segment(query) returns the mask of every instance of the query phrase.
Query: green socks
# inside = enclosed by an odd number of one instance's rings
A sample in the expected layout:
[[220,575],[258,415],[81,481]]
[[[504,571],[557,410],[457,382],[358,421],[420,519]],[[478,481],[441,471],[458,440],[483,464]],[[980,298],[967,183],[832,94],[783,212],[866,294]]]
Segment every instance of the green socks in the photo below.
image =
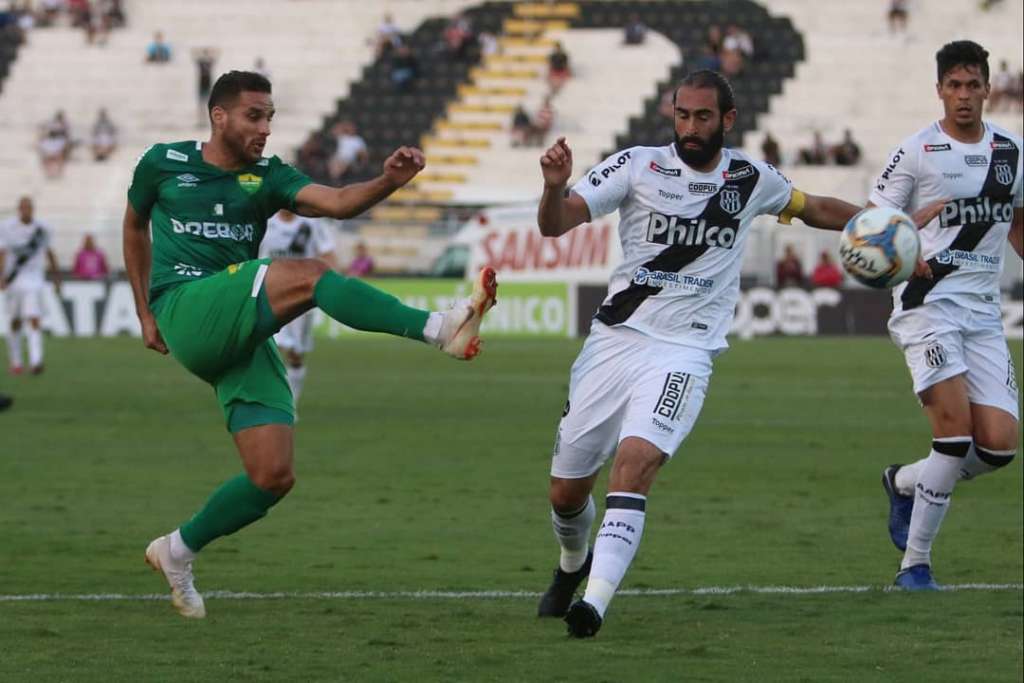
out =
[[405,306],[395,297],[354,278],[347,278],[335,272],[327,272],[316,282],[313,299],[316,305],[335,320],[358,330],[389,333],[422,341],[424,328],[430,312]]
[[281,499],[277,495],[256,486],[244,473],[223,483],[210,497],[203,508],[188,522],[180,527],[182,539],[191,551],[197,552],[209,543],[219,537],[231,534],[265,516],[268,510]]

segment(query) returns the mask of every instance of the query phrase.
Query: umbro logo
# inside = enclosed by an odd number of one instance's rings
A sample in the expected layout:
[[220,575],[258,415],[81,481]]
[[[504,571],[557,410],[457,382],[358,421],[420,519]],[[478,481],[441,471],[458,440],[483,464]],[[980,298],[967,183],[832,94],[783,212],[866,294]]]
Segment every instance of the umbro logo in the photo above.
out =
[[185,173],[177,176],[176,178],[179,182],[178,187],[196,187],[196,185],[201,179],[189,173]]

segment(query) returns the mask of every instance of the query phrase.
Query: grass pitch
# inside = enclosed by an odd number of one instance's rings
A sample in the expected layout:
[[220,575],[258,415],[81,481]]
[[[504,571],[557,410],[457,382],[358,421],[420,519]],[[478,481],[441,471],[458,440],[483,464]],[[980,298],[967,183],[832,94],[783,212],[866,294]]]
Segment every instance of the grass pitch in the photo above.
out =
[[[643,545],[623,589],[694,589],[743,586],[870,586],[866,592],[621,595],[613,602],[603,631],[591,642],[568,641],[562,623],[534,618],[536,598],[507,593],[543,591],[558,556],[545,503],[549,456],[578,341],[490,340],[480,361],[461,365],[408,341],[366,338],[321,344],[313,354],[297,432],[297,487],[264,521],[208,547],[195,566],[202,591],[304,594],[267,599],[209,598],[207,621],[185,622],[162,600],[83,600],[59,595],[163,595],[166,586],[141,561],[146,542],[188,518],[217,484],[240,469],[210,389],[135,340],[50,340],[45,376],[7,379],[0,388],[17,395],[15,408],[0,416],[0,656],[1,681],[279,680],[368,681],[1016,681],[1022,679],[1024,612],[1020,587],[920,595],[884,593],[899,559],[885,532],[887,505],[878,480],[883,466],[925,456],[930,438],[899,353],[885,339],[774,339],[739,342],[719,360],[698,426],[653,487]],[[1015,461],[1007,471],[959,486],[933,556],[940,583],[1020,584],[1024,577],[1021,466]],[[410,596],[416,591],[493,591],[500,597]],[[390,597],[317,596],[348,591],[398,593]],[[11,601],[33,593],[49,600]],[[1012,346],[1020,368],[1021,345]]]

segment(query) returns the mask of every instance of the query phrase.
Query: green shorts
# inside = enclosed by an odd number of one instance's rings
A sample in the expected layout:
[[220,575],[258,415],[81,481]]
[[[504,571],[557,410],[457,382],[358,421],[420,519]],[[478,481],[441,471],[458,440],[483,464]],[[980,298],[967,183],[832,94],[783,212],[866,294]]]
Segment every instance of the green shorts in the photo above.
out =
[[160,295],[151,305],[160,331],[172,355],[190,372],[213,386],[231,432],[263,424],[293,424],[293,402],[284,367],[272,338],[281,326],[271,311],[263,283],[271,258],[238,263],[210,277],[180,285]]

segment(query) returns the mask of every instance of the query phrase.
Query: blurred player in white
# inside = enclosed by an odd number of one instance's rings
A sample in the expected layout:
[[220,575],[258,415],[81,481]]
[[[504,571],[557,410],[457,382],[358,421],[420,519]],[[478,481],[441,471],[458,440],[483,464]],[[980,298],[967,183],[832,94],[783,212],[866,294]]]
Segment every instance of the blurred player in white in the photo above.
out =
[[0,290],[6,290],[6,306],[10,327],[7,339],[10,372],[17,375],[23,372],[22,335],[27,343],[28,364],[32,374],[42,374],[44,367],[44,347],[41,326],[43,289],[46,283],[46,271],[48,265],[59,292],[60,279],[57,261],[51,246],[51,231],[47,225],[35,219],[33,201],[27,196],[18,200],[18,215],[0,224]]
[[[260,257],[283,258],[317,258],[327,263],[332,270],[338,270],[335,242],[329,228],[322,219],[303,217],[286,210],[282,210],[268,220],[266,233],[260,247]],[[315,312],[309,311],[286,325],[274,336],[275,342],[282,352],[287,370],[287,379],[292,392],[293,402],[297,406],[307,371],[304,358],[313,348],[313,324]]]
[[987,51],[972,41],[955,41],[937,51],[937,91],[945,116],[903,141],[879,177],[869,203],[908,211],[937,200],[943,202],[941,213],[921,230],[922,252],[931,273],[915,276],[893,291],[894,308],[888,325],[893,340],[903,350],[918,398],[929,421],[933,439],[929,456],[908,465],[893,465],[885,469],[882,482],[890,499],[889,531],[894,543],[904,554],[895,584],[907,590],[935,590],[930,552],[957,481],[992,472],[1012,462],[1018,445],[1018,390],[1015,371],[1002,326],[999,281],[1007,239],[1020,256],[1024,242],[1021,137],[982,120],[983,105],[990,91]]
[[[538,616],[564,616],[571,637],[592,637],[603,624],[606,609],[635,555],[644,527],[647,496],[659,468],[673,455],[694,426],[706,395],[714,358],[724,350],[738,298],[743,249],[756,215],[797,216],[811,226],[839,231],[860,208],[837,199],[803,194],[770,165],[723,146],[724,134],[732,128],[737,114],[730,84],[715,71],[698,71],[684,78],[674,96],[675,143],[660,147],[635,147],[612,155],[567,189],[572,170],[571,149],[561,138],[540,158],[545,187],[537,215],[542,235],[556,238],[576,226],[619,209],[624,260],[611,277],[608,296],[597,313],[589,335],[571,371],[568,400],[558,429],[551,469],[550,496],[554,533],[562,549],[558,569],[538,608]],[[591,553],[588,535],[597,512],[591,494],[600,467],[614,454],[605,512]],[[577,586],[589,575],[584,598],[570,605]]]

